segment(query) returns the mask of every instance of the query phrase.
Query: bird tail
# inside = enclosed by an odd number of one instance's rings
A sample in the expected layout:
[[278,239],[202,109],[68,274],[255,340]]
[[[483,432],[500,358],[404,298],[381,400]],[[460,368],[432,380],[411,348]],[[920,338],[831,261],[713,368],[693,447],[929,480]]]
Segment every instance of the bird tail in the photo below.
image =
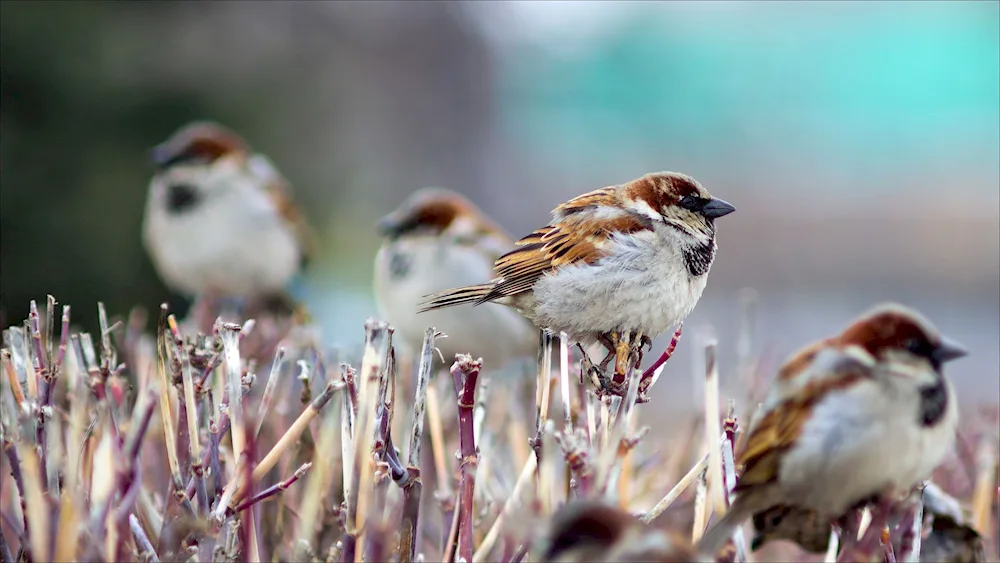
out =
[[418,313],[469,303],[478,304],[482,302],[484,297],[488,295],[494,287],[494,283],[487,283],[485,284],[475,285],[451,289],[446,290],[425,296],[425,300],[420,305],[418,309]]
[[749,507],[749,503],[741,503],[737,500],[719,521],[712,525],[701,538],[697,545],[698,551],[707,556],[714,556],[726,543],[732,537],[733,533],[753,512]]

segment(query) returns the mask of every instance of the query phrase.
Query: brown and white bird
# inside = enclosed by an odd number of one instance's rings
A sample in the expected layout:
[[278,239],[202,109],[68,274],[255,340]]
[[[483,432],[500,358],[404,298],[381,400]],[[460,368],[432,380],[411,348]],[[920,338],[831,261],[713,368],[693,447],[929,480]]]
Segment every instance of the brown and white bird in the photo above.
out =
[[740,524],[752,515],[771,512],[777,506],[794,508],[796,512],[813,511],[829,522],[873,498],[890,499],[909,492],[919,482],[928,478],[953,444],[958,417],[952,385],[942,372],[942,364],[967,354],[961,347],[944,337],[929,321],[914,310],[896,304],[883,304],[866,313],[837,336],[811,345],[792,357],[780,370],[778,378],[750,427],[746,444],[738,454],[737,464],[743,467],[734,491],[736,498],[728,512],[705,534],[699,545],[706,553],[718,550]]
[[458,353],[468,353],[481,358],[489,369],[501,368],[511,358],[535,358],[538,338],[536,329],[516,312],[494,303],[470,311],[437,310],[425,315],[416,315],[423,296],[449,287],[476,282],[489,276],[494,262],[512,243],[510,237],[466,198],[452,191],[440,188],[425,188],[412,194],[394,211],[380,219],[379,230],[384,239],[375,260],[374,283],[376,300],[382,316],[386,318],[411,351],[419,354],[426,328],[432,326],[448,336],[435,342],[448,363]]
[[157,168],[149,187],[143,230],[144,243],[158,273],[170,288],[187,296],[256,297],[280,293],[300,270],[311,249],[311,231],[291,199],[289,185],[265,156],[253,152],[246,142],[235,133],[215,123],[195,122],[182,127],[164,142],[153,149],[151,156]]
[[648,561],[653,562],[691,562],[712,560],[699,554],[684,536],[650,525],[643,524],[635,517],[617,507],[602,502],[575,500],[563,506],[553,516],[539,547],[539,555],[536,560],[557,563],[612,562]]
[[702,294],[717,249],[715,220],[734,211],[734,206],[711,196],[694,178],[675,172],[650,173],[636,180],[582,194],[554,208],[552,222],[516,242],[513,249],[495,261],[492,281],[443,291],[429,296],[421,311],[430,311],[461,304],[480,305],[493,302],[513,307],[539,327],[568,333],[569,339],[587,347],[599,341],[613,351],[609,341],[620,333],[651,339],[683,320],[692,310]]

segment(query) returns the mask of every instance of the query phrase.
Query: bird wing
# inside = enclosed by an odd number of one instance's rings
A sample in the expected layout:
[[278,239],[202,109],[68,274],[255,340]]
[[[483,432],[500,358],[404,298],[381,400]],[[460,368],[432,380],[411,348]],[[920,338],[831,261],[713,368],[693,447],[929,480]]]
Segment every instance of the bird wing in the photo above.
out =
[[777,479],[783,453],[794,445],[816,404],[834,391],[849,387],[858,381],[873,378],[870,367],[853,356],[829,349],[818,353],[813,350],[815,361],[796,377],[794,382],[787,380],[776,385],[771,391],[785,396],[778,400],[766,401],[772,406],[761,418],[754,423],[742,451],[737,455],[737,464],[744,467],[736,488],[737,492],[772,482]]
[[607,255],[610,240],[613,234],[653,230],[651,220],[620,205],[618,188],[610,187],[589,192],[563,203],[553,211],[554,219],[550,224],[533,232],[517,241],[513,250],[500,257],[493,266],[497,275],[491,290],[480,298],[477,303],[482,303],[517,294],[531,289],[541,276],[548,272],[573,264],[593,264]]
[[315,254],[316,246],[316,236],[305,217],[293,202],[290,184],[265,155],[257,153],[247,157],[247,164],[252,174],[260,179],[267,195],[274,204],[281,218],[293,231],[301,249],[303,265]]

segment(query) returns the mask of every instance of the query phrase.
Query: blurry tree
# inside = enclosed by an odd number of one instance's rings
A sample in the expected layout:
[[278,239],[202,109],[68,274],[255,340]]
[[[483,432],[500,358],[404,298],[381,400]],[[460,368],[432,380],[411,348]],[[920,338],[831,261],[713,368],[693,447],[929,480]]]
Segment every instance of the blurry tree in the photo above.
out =
[[111,311],[124,312],[137,302],[150,306],[167,295],[139,244],[139,231],[149,167],[145,165],[146,149],[180,120],[208,111],[197,93],[155,90],[146,82],[108,82],[101,55],[115,18],[106,17],[120,6],[112,3],[4,2],[0,6],[0,243],[2,250],[0,304],[13,322],[26,315],[28,299],[43,299],[50,292],[61,301],[78,305],[73,318],[92,325],[98,300],[105,301]]
[[140,243],[140,227],[150,170],[146,150],[189,119],[212,119],[232,127],[274,160],[289,179],[310,220],[326,238],[317,265],[324,291],[367,285],[377,240],[373,221],[411,191],[428,184],[447,185],[467,192],[486,189],[484,169],[491,149],[493,72],[487,47],[450,2],[409,5],[402,3],[113,3],[51,2],[0,2],[0,305],[13,323],[27,314],[27,301],[49,293],[78,309],[73,318],[93,328],[96,300],[103,300],[114,315],[140,304],[150,310],[167,297]]

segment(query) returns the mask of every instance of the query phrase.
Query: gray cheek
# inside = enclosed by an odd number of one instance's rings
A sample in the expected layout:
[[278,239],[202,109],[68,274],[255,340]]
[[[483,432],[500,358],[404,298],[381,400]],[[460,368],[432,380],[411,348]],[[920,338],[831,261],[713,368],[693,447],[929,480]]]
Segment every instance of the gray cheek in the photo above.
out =
[[388,266],[390,279],[398,280],[406,277],[412,269],[412,259],[404,254],[393,251],[389,258],[389,262]]

